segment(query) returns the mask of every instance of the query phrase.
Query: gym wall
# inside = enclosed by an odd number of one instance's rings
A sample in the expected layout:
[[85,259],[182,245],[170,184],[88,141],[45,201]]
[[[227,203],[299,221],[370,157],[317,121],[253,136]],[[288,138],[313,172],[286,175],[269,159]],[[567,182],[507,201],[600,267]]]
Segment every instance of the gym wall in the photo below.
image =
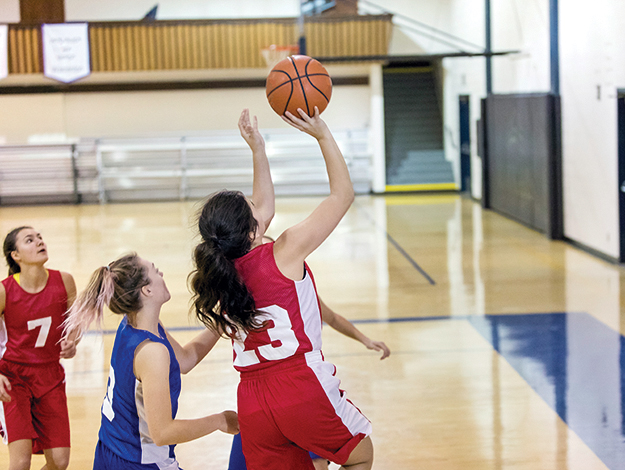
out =
[[591,5],[580,0],[560,2],[560,41],[563,138],[564,210],[565,235],[569,238],[614,258],[619,256],[619,232],[617,117],[617,89],[625,87],[625,65],[622,60],[622,52],[625,47],[625,4],[612,0],[598,0]]
[[[61,93],[30,95],[0,95],[0,140],[8,144],[21,144],[38,139],[44,134],[63,134],[69,138],[153,135],[160,134],[174,135],[220,129],[236,129],[241,110],[246,107],[259,118],[260,126],[264,128],[279,128],[288,126],[271,110],[266,100],[264,88],[244,88],[238,89],[187,90],[89,93]],[[331,105],[324,114],[324,118],[332,129],[362,128],[368,125],[370,103],[368,86],[338,86],[334,88]]]
[[[625,47],[625,3],[612,0],[597,0],[591,4],[581,0],[571,0],[559,3],[563,155],[564,233],[567,238],[614,258],[619,256],[616,105],[616,90],[625,87],[625,64],[620,58]],[[519,50],[521,54],[493,59],[493,92],[498,93],[546,92],[549,88],[549,0],[537,0],[533,2],[492,2],[493,50]],[[458,162],[458,95],[471,95],[473,197],[479,197],[481,162],[476,150],[477,135],[475,122],[479,117],[479,100],[485,96],[484,58],[445,59],[443,77],[445,88],[445,145],[448,159]],[[74,127],[70,109],[92,109],[97,97],[66,97],[61,95],[0,97],[2,129],[26,129],[34,124],[38,132],[61,129],[68,131],[88,124],[79,123]],[[423,0],[387,0],[382,4],[385,8],[414,18],[477,44],[484,44],[484,2],[472,0]],[[213,0],[159,1],[159,13],[170,18],[244,16],[296,16],[298,0],[243,0],[224,2]],[[66,20],[137,19],[155,5],[153,0],[98,2],[94,0],[66,0]],[[440,52],[440,44],[415,34],[395,31],[390,52]],[[11,22],[19,8],[19,0],[0,0],[0,20]],[[101,112],[108,117],[124,106],[120,94]],[[370,100],[363,86],[353,102],[357,106],[367,106]],[[360,120],[363,116],[355,111],[351,118]],[[206,91],[187,94],[220,93],[226,92]],[[131,98],[141,101],[141,96]],[[350,112],[348,107],[340,112]]]

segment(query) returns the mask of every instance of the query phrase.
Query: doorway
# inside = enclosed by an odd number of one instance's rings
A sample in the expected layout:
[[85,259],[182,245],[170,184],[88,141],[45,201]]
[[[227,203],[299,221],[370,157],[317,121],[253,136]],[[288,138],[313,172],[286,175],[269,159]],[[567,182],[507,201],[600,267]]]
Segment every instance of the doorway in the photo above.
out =
[[617,103],[618,115],[618,154],[619,210],[619,227],[620,239],[619,262],[625,262],[625,91],[619,90]]
[[461,95],[459,98],[459,121],[460,141],[459,145],[460,149],[460,174],[461,192],[467,192],[471,195],[471,151],[470,128],[470,95]]

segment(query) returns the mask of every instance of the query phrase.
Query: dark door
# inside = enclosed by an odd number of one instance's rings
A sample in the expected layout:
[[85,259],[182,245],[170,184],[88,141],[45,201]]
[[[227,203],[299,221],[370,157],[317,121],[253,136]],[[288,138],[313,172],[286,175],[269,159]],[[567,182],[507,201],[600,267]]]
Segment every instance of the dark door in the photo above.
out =
[[470,97],[467,95],[463,95],[459,97],[459,119],[460,141],[460,172],[461,192],[471,192],[471,152],[470,129]]
[[619,93],[617,104],[618,108],[618,156],[619,186],[619,215],[620,237],[620,252],[619,259],[621,262],[625,261],[625,93]]

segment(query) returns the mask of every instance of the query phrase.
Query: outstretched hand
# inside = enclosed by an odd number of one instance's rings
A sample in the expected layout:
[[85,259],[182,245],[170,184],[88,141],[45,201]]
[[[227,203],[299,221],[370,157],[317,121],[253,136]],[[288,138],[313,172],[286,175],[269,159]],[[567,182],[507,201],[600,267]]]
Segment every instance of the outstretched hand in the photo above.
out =
[[221,412],[222,417],[223,416],[224,420],[222,424],[219,428],[222,432],[230,434],[235,434],[239,433],[239,427],[238,416],[236,412],[229,410]]
[[365,342],[364,343],[364,344],[367,348],[372,350],[381,351],[383,355],[379,358],[382,360],[386,358],[391,354],[390,350],[386,344],[384,342],[380,341],[369,340]]
[[253,122],[250,118],[249,108],[242,111],[238,124],[241,135],[253,151],[264,149],[265,143],[263,138],[258,129],[258,121],[256,116],[253,117]]
[[281,117],[285,122],[299,130],[308,134],[314,137],[318,140],[324,136],[329,130],[326,124],[320,117],[319,109],[316,105],[313,117],[308,116],[301,108],[298,108],[299,118],[288,111]]

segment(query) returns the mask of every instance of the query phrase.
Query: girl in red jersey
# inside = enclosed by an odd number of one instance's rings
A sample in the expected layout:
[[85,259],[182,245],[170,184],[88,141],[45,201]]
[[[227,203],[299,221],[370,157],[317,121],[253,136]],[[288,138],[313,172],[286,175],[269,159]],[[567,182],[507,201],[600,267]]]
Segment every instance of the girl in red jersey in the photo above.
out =
[[46,461],[45,470],[66,469],[69,463],[70,449],[69,421],[65,388],[65,373],[58,359],[74,357],[76,350],[76,343],[73,337],[61,341],[63,323],[67,309],[73,304],[76,294],[75,282],[70,274],[44,268],[48,258],[47,248],[40,233],[31,227],[23,226],[10,231],[4,241],[3,250],[9,269],[9,276],[0,283],[0,311],[4,339],[0,346],[0,423],[3,439],[8,445],[10,463],[9,470],[29,469],[32,453],[44,453]]
[[194,251],[195,270],[191,279],[196,315],[207,327],[233,338],[234,366],[242,374],[238,392],[238,410],[243,448],[248,470],[314,469],[309,451],[350,469],[370,469],[373,461],[373,447],[370,439],[371,425],[340,389],[334,366],[324,361],[321,351],[321,310],[312,274],[305,260],[333,231],[353,202],[354,192],[345,161],[330,131],[315,108],[314,117],[308,117],[301,109],[299,118],[286,112],[285,122],[315,138],[320,145],[329,178],[330,193],[306,219],[282,233],[274,243],[263,243],[263,235],[274,215],[274,193],[263,139],[255,122],[250,121],[248,109],[243,111],[239,124],[242,135],[252,150],[254,171],[253,194],[249,201],[241,192],[223,191],[210,197],[202,209],[198,223],[202,241]]

